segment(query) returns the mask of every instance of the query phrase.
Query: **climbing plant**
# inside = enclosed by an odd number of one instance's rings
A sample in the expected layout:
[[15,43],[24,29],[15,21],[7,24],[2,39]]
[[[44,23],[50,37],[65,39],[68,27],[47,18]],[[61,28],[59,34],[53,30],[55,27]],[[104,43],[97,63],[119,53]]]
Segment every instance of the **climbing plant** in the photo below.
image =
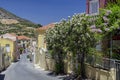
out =
[[[112,47],[112,43],[109,42],[113,39],[111,38],[116,35],[120,30],[119,31],[120,27],[120,8],[119,3],[117,4],[113,4],[115,3],[111,4],[112,3],[109,4],[108,5],[105,9],[100,9],[100,13],[97,18],[97,22],[96,20],[95,25],[96,27],[101,29],[102,31],[102,33],[100,35],[103,37],[100,39],[104,40],[108,40],[106,41],[110,43],[107,44],[111,45],[108,47],[109,49],[105,48],[107,49],[105,50],[104,51],[106,56],[108,54],[106,54],[109,50],[110,53],[110,49],[112,52],[111,46]],[[112,59],[112,55],[113,54],[109,55]],[[104,43],[103,48],[105,45]],[[114,53],[113,56],[115,56]]]

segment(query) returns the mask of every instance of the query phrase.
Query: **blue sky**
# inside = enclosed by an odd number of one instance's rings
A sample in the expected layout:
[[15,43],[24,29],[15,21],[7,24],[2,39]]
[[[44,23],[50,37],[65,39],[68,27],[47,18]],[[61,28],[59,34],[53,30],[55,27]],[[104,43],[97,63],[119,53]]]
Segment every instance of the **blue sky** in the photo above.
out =
[[20,17],[30,20],[30,21],[44,25],[46,25],[50,23],[57,22],[59,22],[62,18],[66,18],[66,20],[68,16],[72,16],[74,13],[78,13],[85,12],[86,8],[86,0],[0,0],[0,7],[1,7],[11,12]]

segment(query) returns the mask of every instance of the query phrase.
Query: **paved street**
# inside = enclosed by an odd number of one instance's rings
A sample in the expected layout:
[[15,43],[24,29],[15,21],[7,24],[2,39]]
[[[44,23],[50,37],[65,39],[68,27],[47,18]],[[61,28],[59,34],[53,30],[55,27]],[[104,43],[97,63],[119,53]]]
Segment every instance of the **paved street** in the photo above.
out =
[[10,68],[9,66],[8,69],[6,71],[2,72],[3,76],[5,73],[5,77],[4,80],[62,80],[62,76],[53,76],[49,75],[50,72],[49,71],[45,71],[39,68],[39,69],[34,67],[32,63],[30,63],[28,59],[27,59],[25,54],[24,53],[21,57],[20,61],[15,63],[11,64]]

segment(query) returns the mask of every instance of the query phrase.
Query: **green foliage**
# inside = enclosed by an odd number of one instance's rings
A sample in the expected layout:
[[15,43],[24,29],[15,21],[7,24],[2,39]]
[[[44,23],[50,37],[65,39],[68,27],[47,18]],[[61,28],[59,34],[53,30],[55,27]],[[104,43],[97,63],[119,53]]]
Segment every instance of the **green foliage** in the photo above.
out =
[[117,59],[120,60],[120,53],[113,53],[112,57],[113,59]]
[[[84,55],[88,54],[90,48],[94,48],[96,43],[96,39],[97,40],[95,35],[93,31],[92,33],[90,26],[91,26],[91,24],[88,20],[92,19],[90,18],[92,17],[85,15],[87,14],[75,14],[77,15],[73,15],[71,19],[69,16],[68,20],[62,20],[60,23],[56,24],[56,26],[55,27],[50,29],[46,31],[46,38],[47,46],[49,51],[53,53],[52,54],[55,60],[59,62],[55,64],[60,66],[60,65],[62,61],[66,55],[67,52],[73,53],[74,57],[75,55],[79,56],[80,54],[83,55],[83,58],[81,58],[81,61],[79,57],[78,62],[82,62],[81,64],[79,63],[81,67],[76,71],[81,71],[85,70],[83,68],[84,66],[83,65],[85,56]],[[56,68],[57,72],[64,66],[61,66],[61,68],[56,66],[57,70]],[[79,72],[77,73],[81,73],[81,74],[83,73]]]
[[[102,53],[100,52],[96,52],[95,50],[96,42],[102,40],[106,38],[110,39],[111,34],[114,35],[115,35],[117,29],[119,29],[120,23],[120,6],[117,4],[112,4],[111,8],[109,5],[106,9],[101,9],[100,14],[98,15],[92,15],[80,14],[76,14],[71,17],[70,16],[67,20],[63,20],[58,23],[55,27],[48,30],[47,29],[46,36],[46,40],[48,49],[52,54],[54,59],[59,60],[64,59],[65,56],[67,52],[69,52],[73,54],[74,56],[78,55],[76,56],[82,55],[80,68],[83,68],[84,66],[84,58],[86,54],[90,54],[93,55],[102,57],[101,56],[103,55],[96,55],[93,53]],[[55,59],[59,57],[62,59]],[[82,69],[79,70],[82,71]],[[79,60],[78,61],[79,63]]]
[[96,41],[94,33],[90,31],[90,23],[88,22],[89,18],[89,17],[84,14],[76,14],[78,15],[74,15],[71,19],[70,17],[66,22],[66,20],[62,20],[59,24],[56,24],[55,28],[49,29],[46,33],[46,40],[48,45],[48,49],[51,50],[55,49],[56,47],[58,48],[62,48],[60,49],[66,51],[64,52],[69,51],[73,53],[76,53],[78,50],[80,53],[80,50],[82,54],[83,51],[81,50],[86,49],[84,50],[88,51],[88,48],[91,47],[95,47],[95,43]]
[[35,28],[38,28],[43,26],[41,24],[37,24],[38,27]]
[[21,20],[20,24],[25,26],[28,27],[38,28],[42,25],[39,24],[39,25],[33,23],[27,22],[22,22]]
[[120,60],[120,46],[116,45],[118,46],[114,45],[113,46],[113,51],[112,58]]
[[[23,22],[21,23],[22,22],[15,24],[4,24],[0,23],[0,27],[1,31],[0,32],[1,34],[10,33],[16,33],[18,35],[25,35],[31,37],[36,37],[35,34],[35,30],[34,29],[38,28],[38,25],[30,23]],[[3,30],[5,31],[2,31]]]
[[46,33],[46,37],[47,45],[49,46],[47,46],[51,53],[52,53],[52,57],[55,59],[56,63],[55,65],[57,66],[55,66],[56,70],[55,68],[56,72],[55,70],[56,74],[63,73],[64,73],[63,62],[64,64],[63,60],[64,56],[63,58],[64,54],[64,50],[63,49],[64,45],[63,47],[64,41],[64,39],[62,35],[61,37],[62,32],[61,34],[62,31],[60,31],[60,27],[62,26],[56,25],[54,29],[49,29]]
[[[109,6],[105,9],[101,9],[100,13],[101,11],[100,15],[99,15],[97,20],[96,23],[95,22],[97,28],[100,28],[103,32],[102,31],[103,36],[107,36],[106,35],[108,36],[109,33],[113,33],[114,35],[114,31],[119,28],[120,24],[120,6],[116,4],[115,3],[113,7],[113,3],[112,6]],[[111,5],[110,3],[109,5]]]
[[[105,39],[110,40],[112,38],[111,35],[114,36],[117,34],[120,28],[120,8],[119,4],[120,6],[120,1],[117,2],[119,3],[109,3],[107,7],[105,9],[101,9],[100,12],[100,13],[97,18],[97,21],[95,23],[96,27],[101,29],[102,31],[103,32],[99,35],[98,33],[99,36],[103,36],[100,38],[104,40]],[[115,53],[114,52],[112,57],[118,59],[118,57],[120,54]],[[109,48],[107,53],[105,53],[106,56],[110,56],[110,52],[109,54],[110,50]],[[104,52],[106,52],[105,50]]]
[[12,24],[2,24],[0,20],[0,33],[3,34],[8,33],[12,33],[10,32],[15,33],[21,35],[25,34],[27,36],[31,37],[35,37],[34,32],[28,30],[30,29],[34,31],[34,29],[38,28],[42,25],[40,23],[39,25],[31,22],[31,21],[23,19],[17,16],[2,8],[0,8],[1,15],[1,19],[11,19],[16,20],[20,23],[14,24],[16,23]]

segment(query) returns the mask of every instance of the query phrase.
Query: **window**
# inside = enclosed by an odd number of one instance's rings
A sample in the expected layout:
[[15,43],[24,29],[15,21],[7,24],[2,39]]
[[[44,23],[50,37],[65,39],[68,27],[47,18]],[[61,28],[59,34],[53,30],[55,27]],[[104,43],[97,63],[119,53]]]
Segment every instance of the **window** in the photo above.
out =
[[10,50],[10,45],[8,44],[6,44],[6,50],[9,54]]
[[91,14],[98,14],[99,12],[99,0],[92,0],[90,1],[89,12]]
[[7,44],[6,43],[6,47],[9,47],[11,45]]

